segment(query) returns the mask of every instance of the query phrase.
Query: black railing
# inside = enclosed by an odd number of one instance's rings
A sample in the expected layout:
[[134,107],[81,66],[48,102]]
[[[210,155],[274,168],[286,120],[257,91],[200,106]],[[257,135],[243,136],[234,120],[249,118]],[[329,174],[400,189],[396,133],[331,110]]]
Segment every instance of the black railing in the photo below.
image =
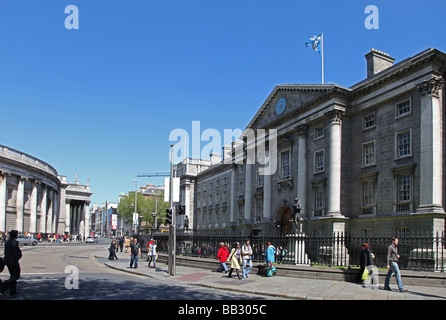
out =
[[[354,267],[358,266],[363,243],[369,243],[370,251],[375,255],[374,264],[379,268],[385,268],[387,263],[387,248],[394,236],[389,234],[379,234],[359,235],[348,233],[320,234],[316,235],[298,234],[256,234],[256,232],[247,233],[209,232],[208,233],[178,234],[177,239],[176,254],[185,256],[215,259],[220,243],[224,243],[230,251],[238,241],[242,246],[247,238],[253,248],[253,262],[265,262],[266,243],[270,242],[276,249],[276,262],[285,264]],[[446,261],[445,234],[441,233],[410,233],[398,236],[399,240],[398,251],[400,256],[399,263],[401,269],[425,271],[445,271]],[[157,241],[158,253],[168,253],[168,234],[158,234],[154,236]]]

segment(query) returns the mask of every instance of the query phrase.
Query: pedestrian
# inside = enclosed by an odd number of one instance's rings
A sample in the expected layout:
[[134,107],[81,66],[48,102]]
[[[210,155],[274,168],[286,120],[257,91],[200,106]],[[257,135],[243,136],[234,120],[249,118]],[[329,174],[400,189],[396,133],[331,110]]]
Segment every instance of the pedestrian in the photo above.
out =
[[125,237],[124,245],[125,247],[125,251],[126,253],[129,252],[130,245],[131,241],[128,237]]
[[227,260],[228,262],[229,252],[227,248],[223,242],[219,244],[220,247],[218,251],[216,260],[218,260],[220,261],[220,265],[218,269],[217,268],[217,272],[223,272],[224,269],[225,273],[229,272],[228,271],[228,269],[226,265]]
[[154,264],[153,268],[156,268],[156,257],[157,255],[156,250],[157,244],[156,246],[156,241],[152,239],[152,240],[149,245],[149,251],[150,259],[148,265],[149,269],[151,266],[152,260]]
[[363,282],[362,276],[363,276],[364,271],[367,266],[374,265],[373,259],[373,255],[370,250],[369,247],[370,247],[368,243],[363,243],[362,246],[362,251],[360,255],[360,268],[358,273],[356,276],[356,283],[358,284],[362,284]]
[[112,241],[109,248],[109,258],[107,259],[111,260],[115,259],[118,260],[118,258],[116,254],[117,247],[116,246],[116,240],[112,240]]
[[392,244],[388,246],[387,255],[387,264],[388,272],[385,280],[384,289],[391,291],[389,284],[391,278],[394,273],[395,275],[398,287],[401,292],[405,292],[408,290],[404,288],[402,281],[400,271],[398,265],[398,259],[401,257],[398,254],[397,245],[398,247],[399,239],[397,238],[392,238]]
[[10,294],[11,296],[15,295],[19,293],[16,289],[17,285],[17,281],[20,277],[20,273],[21,271],[19,261],[22,257],[22,253],[19,247],[19,244],[17,240],[18,234],[18,230],[11,230],[10,233],[9,238],[6,242],[4,252],[4,257],[5,263],[8,268],[10,275],[9,279],[1,283],[0,290],[1,293],[4,294],[6,290],[10,289]]
[[119,247],[121,253],[123,251],[124,241],[124,240],[121,236],[119,239]]
[[276,269],[273,264],[275,261],[275,254],[276,250],[274,246],[270,243],[272,242],[267,242],[266,257],[266,264],[267,276],[270,276],[275,275],[276,271]]
[[246,239],[244,244],[242,247],[242,274],[243,278],[249,278],[249,273],[252,269],[253,265],[252,264],[252,258],[253,252],[249,239]]
[[232,278],[232,273],[235,269],[239,279],[243,279],[242,278],[239,271],[240,271],[240,265],[242,264],[241,257],[241,252],[240,243],[238,242],[237,241],[232,249],[228,259],[231,263],[231,268],[228,274],[228,278]]
[[134,267],[136,270],[138,267],[138,260],[140,253],[141,255],[141,250],[138,243],[137,238],[135,238],[134,237],[133,242],[130,243],[130,258],[131,256],[130,263],[130,268]]

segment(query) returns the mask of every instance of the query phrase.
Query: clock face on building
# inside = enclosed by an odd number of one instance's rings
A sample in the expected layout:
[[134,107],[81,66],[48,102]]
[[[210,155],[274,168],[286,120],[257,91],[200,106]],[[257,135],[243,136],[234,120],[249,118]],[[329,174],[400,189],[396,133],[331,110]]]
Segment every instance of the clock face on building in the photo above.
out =
[[286,99],[283,97],[279,99],[276,104],[276,113],[279,115],[283,114],[284,110],[285,112],[286,104]]

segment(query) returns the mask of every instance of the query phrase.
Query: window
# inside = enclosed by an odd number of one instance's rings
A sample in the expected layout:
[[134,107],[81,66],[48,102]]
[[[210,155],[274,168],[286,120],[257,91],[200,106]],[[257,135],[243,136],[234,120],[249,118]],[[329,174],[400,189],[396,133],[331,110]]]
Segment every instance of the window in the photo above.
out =
[[258,168],[257,173],[257,187],[262,187],[263,185],[263,177],[262,172],[263,168]]
[[396,213],[407,213],[412,212],[413,208],[414,172],[415,164],[405,165],[392,169],[394,178],[394,207],[393,211]]
[[401,102],[397,104],[396,117],[397,118],[403,117],[412,113],[411,105],[411,101],[409,98],[408,100]]
[[411,176],[410,174],[407,174],[399,176],[398,181],[398,202],[402,202],[411,201]]
[[363,181],[363,202],[361,210],[362,214],[374,214],[375,212],[375,181]]
[[373,173],[368,173],[360,177],[361,181],[361,186],[362,190],[361,197],[362,195],[360,210],[362,215],[376,215],[377,209],[377,184],[378,172],[371,172]]
[[397,133],[396,139],[397,149],[397,158],[401,158],[410,156],[412,155],[411,146],[411,130],[408,130],[403,132]]
[[244,181],[240,181],[240,195],[244,195]]
[[363,166],[375,165],[375,141],[371,141],[363,144]]
[[314,169],[315,173],[321,172],[324,171],[324,150],[320,150],[315,152],[314,161]]
[[315,140],[320,139],[324,137],[324,126],[323,124],[315,128],[314,137]]
[[375,112],[368,114],[363,117],[363,130],[368,130],[366,129],[374,128],[375,126]]
[[283,180],[288,179],[291,177],[290,170],[290,151],[288,150],[281,153],[281,179]]
[[325,202],[325,190],[324,183],[322,182],[318,182],[313,185],[313,216],[316,217],[320,216],[324,216]]

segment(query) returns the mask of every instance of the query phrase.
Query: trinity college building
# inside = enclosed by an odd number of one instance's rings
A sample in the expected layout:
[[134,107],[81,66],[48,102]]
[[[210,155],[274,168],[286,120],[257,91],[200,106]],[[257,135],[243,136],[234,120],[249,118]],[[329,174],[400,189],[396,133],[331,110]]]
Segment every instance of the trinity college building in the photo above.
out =
[[[176,176],[180,178],[180,202],[185,206],[190,228],[195,232],[206,231],[250,231],[254,226],[266,231],[280,230],[287,232],[303,231],[309,233],[342,231],[361,232],[387,232],[393,234],[416,231],[432,232],[445,230],[446,178],[445,148],[446,138],[444,80],[446,76],[446,54],[435,49],[429,49],[395,64],[394,59],[385,53],[372,49],[366,56],[367,78],[349,88],[334,84],[312,85],[289,84],[276,86],[250,122],[239,141],[223,148],[222,154],[212,154],[210,160],[186,159],[175,166]],[[265,133],[265,155],[277,154],[277,169],[271,174],[263,174],[263,164],[246,162],[249,145],[248,131],[258,133],[261,128]],[[267,133],[272,129],[276,129],[276,153],[272,152],[271,136]],[[177,216],[178,227],[182,228],[185,216]]]
[[0,145],[0,232],[8,232],[15,229],[22,233],[31,234],[35,238],[39,233],[45,236],[52,233],[88,236],[90,232],[90,215],[89,208],[91,192],[88,180],[86,185],[80,184],[76,175],[75,183],[68,183],[65,176],[60,176],[52,166],[32,156],[5,146]]

